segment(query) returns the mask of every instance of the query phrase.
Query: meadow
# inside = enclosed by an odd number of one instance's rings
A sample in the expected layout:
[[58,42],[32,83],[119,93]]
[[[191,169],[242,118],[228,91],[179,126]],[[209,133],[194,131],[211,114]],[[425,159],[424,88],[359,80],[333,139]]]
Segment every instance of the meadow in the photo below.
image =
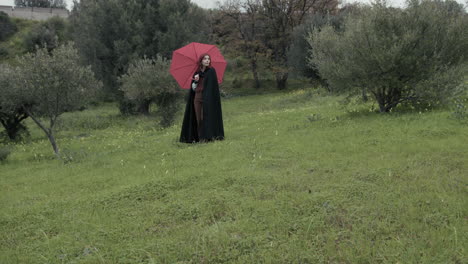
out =
[[158,127],[156,117],[120,117],[116,105],[109,103],[97,105],[83,111],[63,114],[58,127],[57,141],[66,161],[57,160],[48,141],[40,130],[27,120],[31,133],[30,142],[14,146],[11,155],[0,166],[0,263],[467,263],[468,217],[467,191],[468,177],[467,124],[454,119],[450,110],[409,111],[402,109],[386,114],[375,113],[376,105],[356,100],[344,105],[342,96],[330,96],[316,89],[295,89],[282,92],[222,98],[226,140],[207,144],[183,144],[178,141],[183,110],[179,114],[174,126],[164,129]]

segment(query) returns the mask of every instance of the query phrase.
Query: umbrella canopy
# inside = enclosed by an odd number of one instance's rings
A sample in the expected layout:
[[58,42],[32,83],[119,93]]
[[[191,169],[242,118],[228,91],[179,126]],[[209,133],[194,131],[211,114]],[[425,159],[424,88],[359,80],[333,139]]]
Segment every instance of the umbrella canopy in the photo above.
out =
[[227,63],[218,48],[214,45],[193,42],[174,51],[173,51],[171,64],[170,67],[170,72],[181,88],[186,89],[190,89],[193,75],[197,69],[199,57],[203,54],[209,54],[211,59],[211,66],[215,68],[217,75],[218,83],[222,82]]

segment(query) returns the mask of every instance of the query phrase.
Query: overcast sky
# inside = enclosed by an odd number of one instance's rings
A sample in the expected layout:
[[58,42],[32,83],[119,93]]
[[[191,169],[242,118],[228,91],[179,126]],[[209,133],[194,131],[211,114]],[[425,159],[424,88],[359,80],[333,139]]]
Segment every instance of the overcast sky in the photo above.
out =
[[[190,0],[194,3],[204,8],[214,8],[217,6],[216,4],[218,0]],[[388,0],[388,3],[393,6],[403,6],[405,0]],[[13,5],[14,1],[15,0],[0,0],[0,5]],[[367,3],[370,1],[368,0],[342,0],[346,3],[359,2]],[[69,9],[71,6],[73,1],[71,0],[66,0]],[[460,3],[465,4],[465,0],[455,0]],[[221,2],[223,2],[223,0],[219,0]]]

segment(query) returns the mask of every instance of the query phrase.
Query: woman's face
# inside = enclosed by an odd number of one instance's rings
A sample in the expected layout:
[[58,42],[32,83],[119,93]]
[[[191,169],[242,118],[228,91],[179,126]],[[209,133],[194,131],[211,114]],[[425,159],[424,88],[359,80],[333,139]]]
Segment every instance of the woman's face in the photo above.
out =
[[206,54],[202,60],[202,65],[206,67],[208,67],[210,64],[210,57],[207,55]]

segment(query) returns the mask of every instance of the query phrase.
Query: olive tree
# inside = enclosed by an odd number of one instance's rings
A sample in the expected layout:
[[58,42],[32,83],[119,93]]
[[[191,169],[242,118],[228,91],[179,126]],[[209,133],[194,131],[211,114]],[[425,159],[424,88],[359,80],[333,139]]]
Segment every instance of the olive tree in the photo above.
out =
[[309,63],[318,69],[320,75],[336,90],[359,91],[363,88],[372,95],[378,103],[380,112],[388,112],[401,103],[441,103],[454,94],[462,81],[468,58],[468,19],[463,7],[454,1],[412,0],[405,9],[387,7],[385,2],[376,2],[360,11],[358,15],[351,15],[345,20],[344,31],[340,32],[329,26],[315,31],[308,36],[308,41],[312,47],[312,54],[309,58]]
[[55,48],[50,54],[46,48],[38,50],[36,53],[29,53],[23,56],[18,59],[18,69],[21,71],[22,77],[16,89],[22,102],[23,109],[44,132],[48,138],[56,155],[59,157],[59,150],[54,135],[54,130],[58,117],[65,112],[77,110],[85,104],[93,99],[101,84],[95,79],[90,67],[84,67],[78,64],[79,58],[77,51],[71,43]]
[[22,106],[23,104],[17,89],[17,85],[21,77],[18,73],[20,73],[15,68],[7,64],[2,64],[0,67],[0,122],[4,128],[6,134],[11,141],[16,141],[20,139],[23,133],[27,133],[27,127],[21,122],[28,117]]
[[126,98],[136,102],[145,108],[139,111],[145,114],[149,114],[149,110],[150,104],[155,103],[158,109],[157,113],[161,118],[161,126],[166,127],[172,124],[177,110],[177,106],[180,96],[180,90],[177,84],[169,72],[170,61],[158,55],[154,59],[146,58],[137,60],[130,64],[128,72],[118,79],[121,84],[121,88]]
[[261,86],[260,81],[259,70],[260,58],[267,55],[267,50],[264,44],[260,41],[263,37],[262,35],[264,31],[262,28],[264,23],[261,18],[260,10],[263,8],[261,4],[260,0],[249,0],[245,1],[235,0],[225,1],[219,8],[219,12],[216,12],[214,18],[214,32],[219,42],[231,52],[232,56],[241,55],[248,59],[254,83],[254,87],[258,89]]

